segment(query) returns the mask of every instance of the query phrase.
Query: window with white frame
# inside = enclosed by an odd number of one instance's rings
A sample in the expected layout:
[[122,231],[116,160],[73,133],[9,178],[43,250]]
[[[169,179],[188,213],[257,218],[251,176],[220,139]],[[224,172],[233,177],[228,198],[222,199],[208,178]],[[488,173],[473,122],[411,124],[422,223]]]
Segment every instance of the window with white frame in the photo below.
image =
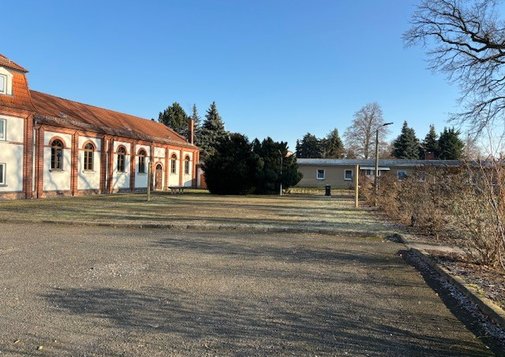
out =
[[6,183],[6,164],[4,163],[0,163],[0,185],[5,185]]
[[320,180],[324,180],[325,178],[325,170],[323,169],[317,169],[316,176],[317,179]]
[[397,176],[398,180],[403,180],[407,178],[407,176],[408,176],[406,171],[402,170],[398,170],[397,172]]
[[7,92],[7,76],[3,74],[0,74],[0,94],[6,94]]
[[0,119],[0,140],[6,140],[6,120],[4,119]]
[[352,170],[350,169],[346,169],[344,172],[344,180],[348,181],[352,180]]

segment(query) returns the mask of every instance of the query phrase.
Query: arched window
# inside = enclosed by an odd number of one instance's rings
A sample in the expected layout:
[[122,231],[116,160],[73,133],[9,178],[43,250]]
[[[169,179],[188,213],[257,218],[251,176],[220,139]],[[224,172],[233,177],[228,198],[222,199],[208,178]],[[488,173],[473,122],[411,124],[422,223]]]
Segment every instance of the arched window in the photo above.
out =
[[172,154],[171,159],[171,173],[175,174],[176,172],[177,157],[176,154]]
[[87,143],[84,147],[84,170],[87,171],[92,171],[94,168],[94,152],[95,148],[93,144],[91,143]]
[[184,168],[184,173],[187,175],[191,174],[190,173],[190,157],[188,156],[185,157]]
[[118,148],[117,153],[117,171],[120,172],[125,172],[125,165],[126,149],[122,146]]
[[52,141],[51,146],[51,169],[62,170],[63,168],[63,150],[64,146],[61,140],[57,139],[56,139]]
[[146,157],[146,152],[144,149],[140,149],[138,153],[138,173],[146,173],[146,167],[145,163]]

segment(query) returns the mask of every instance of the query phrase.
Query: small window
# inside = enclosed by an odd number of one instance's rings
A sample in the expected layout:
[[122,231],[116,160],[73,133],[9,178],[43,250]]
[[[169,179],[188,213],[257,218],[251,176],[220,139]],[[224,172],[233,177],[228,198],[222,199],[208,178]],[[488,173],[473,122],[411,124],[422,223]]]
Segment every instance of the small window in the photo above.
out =
[[0,140],[5,140],[6,138],[6,120],[4,119],[0,119]]
[[0,94],[6,94],[7,90],[7,76],[3,74],[0,74]]
[[5,185],[6,183],[6,164],[4,163],[0,163],[0,185]]
[[120,172],[125,172],[126,167],[125,163],[126,153],[126,149],[123,147],[119,147],[117,151],[117,171]]
[[85,145],[84,150],[84,170],[87,171],[92,171],[94,168],[94,145],[90,143],[89,143]]
[[344,173],[344,180],[348,180],[346,181],[352,180],[352,170],[348,169],[346,169]]
[[406,171],[400,170],[397,171],[397,176],[398,180],[402,180],[406,179],[408,175],[407,175]]
[[176,173],[176,169],[177,157],[174,153],[171,157],[171,173],[174,174]]
[[63,150],[64,146],[61,140],[57,139],[52,141],[51,146],[51,166],[50,164],[51,169],[56,170],[63,170]]
[[138,173],[146,173],[146,167],[145,163],[146,159],[146,151],[142,149],[138,152]]
[[186,156],[185,158],[184,169],[184,173],[187,175],[191,174],[190,173],[190,160],[189,156]]
[[316,176],[318,180],[324,180],[325,178],[325,170],[323,169],[318,169],[317,172],[317,176]]

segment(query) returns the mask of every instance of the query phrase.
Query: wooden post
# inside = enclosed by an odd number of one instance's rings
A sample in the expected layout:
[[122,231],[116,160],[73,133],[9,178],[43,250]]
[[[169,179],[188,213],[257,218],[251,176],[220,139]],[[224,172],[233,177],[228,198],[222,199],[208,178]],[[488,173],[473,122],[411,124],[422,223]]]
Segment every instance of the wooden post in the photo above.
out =
[[359,165],[355,165],[355,174],[354,181],[355,199],[355,208],[359,208]]

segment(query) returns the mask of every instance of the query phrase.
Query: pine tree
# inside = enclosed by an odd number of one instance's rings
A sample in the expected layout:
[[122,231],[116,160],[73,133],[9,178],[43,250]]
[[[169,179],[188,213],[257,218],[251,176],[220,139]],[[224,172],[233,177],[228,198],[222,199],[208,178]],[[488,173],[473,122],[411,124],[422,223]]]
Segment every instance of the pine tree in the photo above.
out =
[[298,158],[323,158],[323,146],[321,141],[313,134],[308,133],[304,135],[301,141],[297,141],[296,154]]
[[419,159],[419,141],[416,136],[414,129],[408,127],[408,125],[405,120],[400,134],[393,144],[393,155],[398,159]]
[[458,160],[462,157],[464,150],[464,143],[459,137],[460,132],[452,128],[448,129],[444,127],[444,131],[440,135],[438,142],[439,150],[439,158],[445,160]]
[[182,136],[187,139],[189,134],[188,123],[188,117],[184,110],[178,102],[174,102],[171,106],[167,107],[164,111],[159,113],[158,121],[172,129]]
[[436,134],[434,125],[430,125],[430,129],[423,141],[421,145],[421,149],[420,156],[421,159],[425,159],[430,158],[437,159],[439,155],[438,139],[438,135]]
[[214,147],[218,142],[222,138],[226,136],[226,132],[224,126],[224,124],[218,112],[215,102],[213,102],[210,106],[205,116],[205,119],[201,127],[200,136],[198,143],[198,145],[201,149],[200,154],[202,161],[205,161],[208,156],[213,154],[215,150]]
[[339,135],[338,129],[333,129],[327,136],[323,141],[323,158],[340,158],[344,155],[345,151],[343,143]]

